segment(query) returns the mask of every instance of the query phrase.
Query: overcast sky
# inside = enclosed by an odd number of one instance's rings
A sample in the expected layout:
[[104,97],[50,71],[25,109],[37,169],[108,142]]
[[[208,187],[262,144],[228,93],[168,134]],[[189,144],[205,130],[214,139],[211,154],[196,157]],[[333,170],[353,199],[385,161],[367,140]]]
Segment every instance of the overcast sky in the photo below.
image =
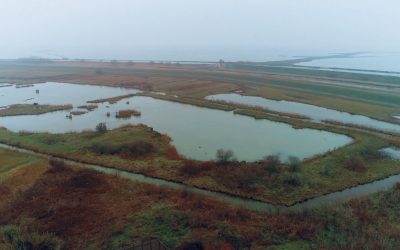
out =
[[0,0],[0,58],[9,58],[36,55],[46,52],[50,52],[72,58],[136,59],[211,60],[222,58],[229,60],[255,60],[282,55],[307,55],[340,52],[367,51],[400,51],[400,0],[394,0]]

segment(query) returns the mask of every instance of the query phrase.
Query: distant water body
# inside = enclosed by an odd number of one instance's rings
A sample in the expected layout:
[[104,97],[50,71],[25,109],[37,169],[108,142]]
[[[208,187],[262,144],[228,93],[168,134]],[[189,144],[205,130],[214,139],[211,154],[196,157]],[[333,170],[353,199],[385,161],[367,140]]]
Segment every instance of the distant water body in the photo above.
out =
[[300,63],[296,65],[303,66],[319,67],[330,68],[355,69],[362,70],[390,71],[391,72],[400,72],[400,52],[393,53],[368,53],[350,57],[346,58],[339,58],[319,59],[307,62]]

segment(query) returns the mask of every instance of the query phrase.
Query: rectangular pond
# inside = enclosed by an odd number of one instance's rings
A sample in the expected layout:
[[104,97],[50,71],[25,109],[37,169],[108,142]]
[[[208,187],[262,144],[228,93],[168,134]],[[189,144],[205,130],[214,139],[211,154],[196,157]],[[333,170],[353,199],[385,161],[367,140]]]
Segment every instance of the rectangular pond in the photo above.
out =
[[[311,129],[296,129],[287,124],[265,120],[257,120],[246,116],[236,115],[232,112],[223,111],[204,108],[145,97],[136,96],[121,100],[114,104],[105,103],[99,104],[97,109],[82,115],[74,116],[70,119],[65,118],[69,111],[61,111],[37,115],[0,117],[0,125],[14,131],[21,131],[21,130],[56,133],[94,129],[99,122],[105,122],[108,128],[115,128],[125,124],[146,124],[159,132],[168,134],[172,139],[179,153],[188,158],[203,160],[213,159],[218,148],[233,150],[238,160],[253,161],[261,159],[267,155],[280,154],[284,161],[290,154],[302,159],[333,150],[352,142],[352,139],[344,135]],[[38,102],[40,104],[72,104],[76,107],[90,100],[129,94],[138,91],[130,89],[71,84],[46,83],[27,88],[16,88],[12,87],[0,88],[0,107],[13,104]],[[127,119],[115,119],[115,113],[123,109],[134,109],[141,112],[141,116]],[[107,113],[111,114],[107,118]]]

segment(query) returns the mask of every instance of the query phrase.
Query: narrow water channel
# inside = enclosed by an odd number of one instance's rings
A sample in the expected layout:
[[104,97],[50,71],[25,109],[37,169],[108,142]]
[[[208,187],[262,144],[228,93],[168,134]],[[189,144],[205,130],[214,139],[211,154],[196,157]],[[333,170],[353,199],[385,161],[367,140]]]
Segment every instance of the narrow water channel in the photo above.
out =
[[[257,211],[273,213],[282,212],[295,212],[304,209],[313,208],[322,204],[330,203],[334,204],[346,201],[352,198],[367,195],[378,191],[390,189],[395,183],[400,182],[400,174],[391,176],[384,179],[361,185],[314,198],[308,200],[288,207],[285,206],[275,205],[269,203],[256,201],[249,199],[241,198],[223,193],[210,191],[203,189],[193,187],[183,184],[143,175],[101,166],[99,165],[87,164],[55,157],[52,157],[64,161],[68,164],[76,165],[108,174],[117,175],[131,180],[159,186],[164,186],[170,188],[187,191],[200,194],[210,198],[236,206],[241,206],[245,208]],[[19,148],[3,144],[0,144],[0,147],[45,158],[47,159],[52,156],[35,152],[31,150]],[[396,152],[400,154],[400,150]]]

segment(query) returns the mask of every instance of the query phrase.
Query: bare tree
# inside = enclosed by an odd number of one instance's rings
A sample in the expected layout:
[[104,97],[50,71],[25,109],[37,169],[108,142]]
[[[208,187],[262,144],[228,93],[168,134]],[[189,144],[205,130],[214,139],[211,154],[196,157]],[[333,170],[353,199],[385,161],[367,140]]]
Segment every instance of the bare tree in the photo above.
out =
[[96,125],[96,131],[100,133],[103,133],[107,131],[107,128],[106,123],[103,122]]
[[274,173],[276,173],[280,171],[280,167],[281,163],[279,155],[271,155],[264,157],[264,158],[262,162],[266,171],[271,174]]
[[290,156],[288,157],[289,165],[289,170],[292,172],[298,172],[300,169],[300,163],[301,163],[299,159],[300,158],[298,158],[294,156]]
[[217,163],[224,164],[226,164],[230,162],[235,161],[234,154],[235,153],[231,150],[227,150],[219,149],[216,153],[216,159]]

